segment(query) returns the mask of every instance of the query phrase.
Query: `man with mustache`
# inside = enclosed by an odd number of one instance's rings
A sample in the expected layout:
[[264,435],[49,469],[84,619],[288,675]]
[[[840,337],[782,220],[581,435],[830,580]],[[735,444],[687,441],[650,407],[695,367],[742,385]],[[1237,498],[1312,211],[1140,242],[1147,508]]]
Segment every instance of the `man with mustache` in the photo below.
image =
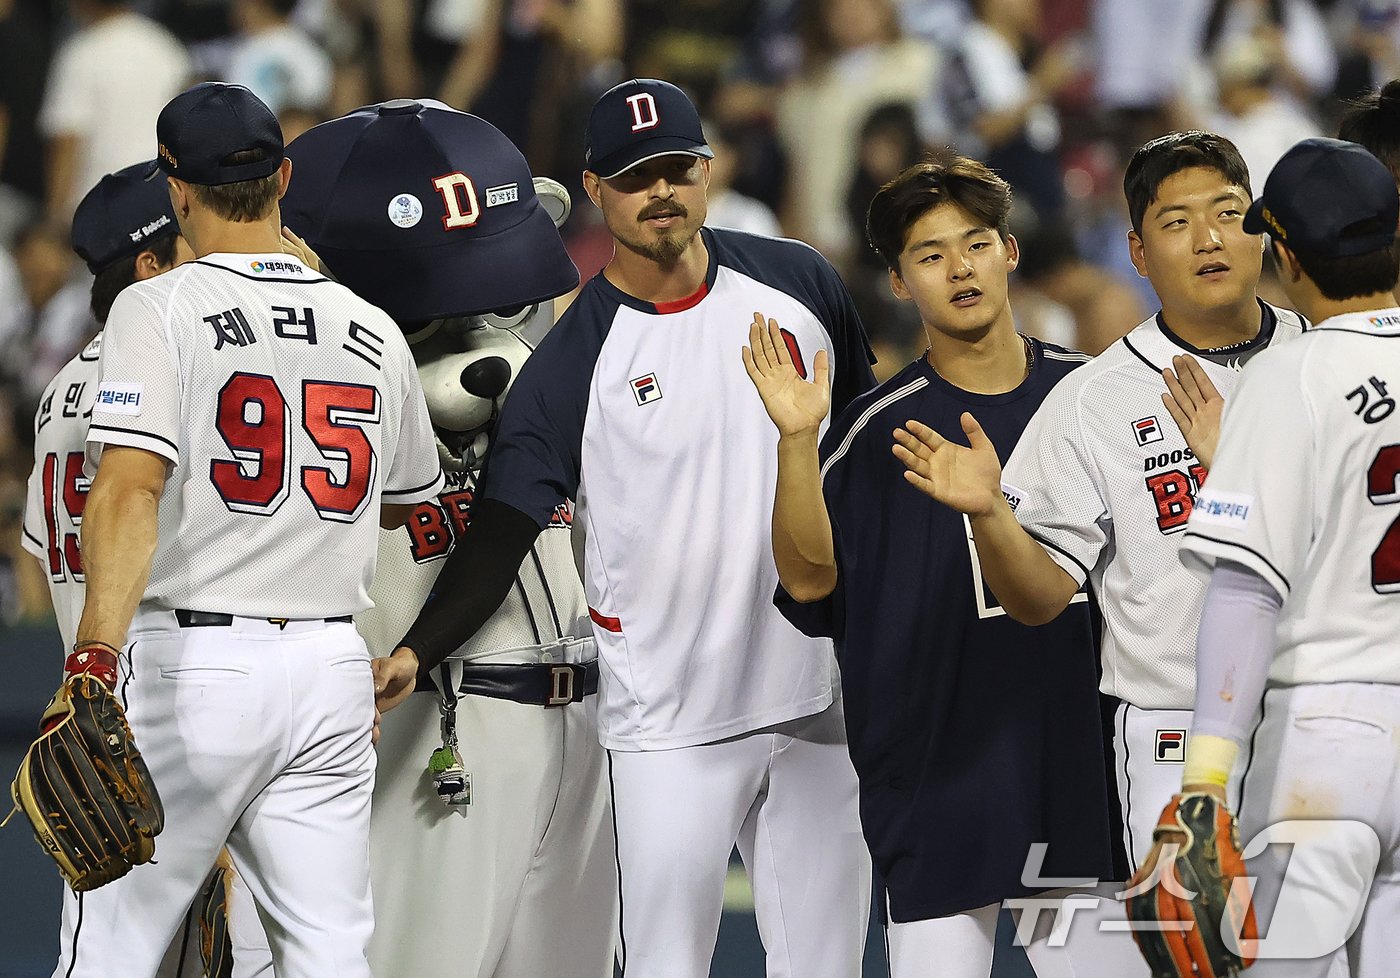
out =
[[[751,876],[769,975],[844,978],[860,973],[870,895],[870,866],[858,819],[856,777],[849,758],[832,642],[799,634],[772,605],[778,578],[771,551],[770,522],[778,470],[778,437],[738,356],[756,316],[781,324],[783,341],[800,372],[830,384],[836,412],[874,384],[863,329],[839,276],[815,250],[796,242],[703,227],[711,156],[696,109],[679,88],[646,78],[618,85],[598,99],[589,121],[584,186],[616,241],[615,257],[590,282],[526,364],[508,398],[472,528],[442,570],[436,593],[395,653],[429,670],[484,623],[509,588],[520,561],[557,506],[573,497],[586,538],[584,583],[599,648],[599,735],[609,755],[621,890],[621,955],[628,978],[706,978],[722,910],[728,857],[736,842]],[[391,709],[411,691],[412,681],[395,681],[379,690],[380,709]]]

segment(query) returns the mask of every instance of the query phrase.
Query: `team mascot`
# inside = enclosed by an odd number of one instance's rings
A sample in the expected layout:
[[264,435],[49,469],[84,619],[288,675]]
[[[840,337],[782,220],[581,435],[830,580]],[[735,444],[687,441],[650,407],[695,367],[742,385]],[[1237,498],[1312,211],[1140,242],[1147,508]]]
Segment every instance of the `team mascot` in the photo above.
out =
[[[490,622],[383,721],[371,830],[376,925],[370,964],[379,978],[612,978],[617,913],[616,878],[605,759],[595,732],[596,657],[584,594],[571,549],[572,507],[563,506],[524,563],[511,594]],[[576,287],[579,277],[556,231],[569,212],[569,194],[555,181],[533,177],[520,152],[490,123],[437,102],[399,100],[363,108],[307,131],[288,147],[294,178],[282,205],[284,222],[316,252],[328,273],[393,316],[412,344],[450,485],[435,503],[421,505],[405,529],[381,532],[373,609],[356,620],[374,656],[390,653],[428,597],[448,551],[469,525],[474,491],[489,461],[492,432],[512,380],[532,350],[520,333],[536,336],[553,322],[552,299]]]

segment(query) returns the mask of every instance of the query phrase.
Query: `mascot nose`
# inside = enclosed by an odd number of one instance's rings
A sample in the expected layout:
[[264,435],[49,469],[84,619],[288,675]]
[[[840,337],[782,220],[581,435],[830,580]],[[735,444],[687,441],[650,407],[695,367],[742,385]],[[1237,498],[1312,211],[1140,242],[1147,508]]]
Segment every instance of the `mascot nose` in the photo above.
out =
[[488,400],[499,398],[505,391],[511,379],[511,367],[505,359],[498,356],[490,356],[474,361],[463,369],[460,377],[461,385],[468,394]]

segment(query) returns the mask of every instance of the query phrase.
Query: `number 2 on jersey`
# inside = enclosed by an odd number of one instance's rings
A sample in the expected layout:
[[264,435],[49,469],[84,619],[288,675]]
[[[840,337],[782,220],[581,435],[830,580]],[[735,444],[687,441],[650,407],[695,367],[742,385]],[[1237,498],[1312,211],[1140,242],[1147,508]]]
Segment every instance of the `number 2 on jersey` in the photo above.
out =
[[[1400,443],[1381,448],[1368,470],[1368,498],[1373,505],[1382,505],[1400,502]],[[1373,589],[1379,593],[1400,592],[1400,516],[1390,524],[1371,558],[1371,581]]]
[[[219,392],[215,427],[235,457],[231,460],[216,459],[210,463],[210,478],[230,511],[266,515],[276,512],[289,495],[292,460],[292,412],[273,377],[241,372],[233,374]],[[325,461],[337,466],[304,465],[300,468],[302,488],[321,519],[353,523],[365,508],[376,475],[377,458],[363,426],[380,422],[379,392],[372,386],[304,380],[302,385],[301,425]]]

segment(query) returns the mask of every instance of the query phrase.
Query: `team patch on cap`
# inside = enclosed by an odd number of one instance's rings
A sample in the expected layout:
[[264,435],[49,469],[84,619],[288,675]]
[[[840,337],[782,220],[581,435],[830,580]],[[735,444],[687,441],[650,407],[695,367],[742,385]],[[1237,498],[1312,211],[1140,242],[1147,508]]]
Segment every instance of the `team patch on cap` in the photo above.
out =
[[411,228],[417,225],[421,219],[423,212],[421,201],[414,195],[406,193],[401,193],[392,198],[387,209],[389,221],[400,228]]
[[636,403],[640,406],[662,398],[661,389],[654,373],[650,373],[629,381]]
[[1186,729],[1157,729],[1155,735],[1154,759],[1155,763],[1168,763],[1177,764],[1184,763],[1185,757]]
[[486,207],[493,207],[505,204],[514,203],[519,200],[518,184],[513,183],[486,189]]
[[141,404],[143,389],[143,384],[139,382],[113,382],[107,381],[99,386],[94,403],[94,410],[112,414],[139,416],[142,412]]
[[1158,419],[1154,416],[1149,416],[1132,422],[1132,428],[1138,445],[1141,446],[1162,441],[1164,437]]

